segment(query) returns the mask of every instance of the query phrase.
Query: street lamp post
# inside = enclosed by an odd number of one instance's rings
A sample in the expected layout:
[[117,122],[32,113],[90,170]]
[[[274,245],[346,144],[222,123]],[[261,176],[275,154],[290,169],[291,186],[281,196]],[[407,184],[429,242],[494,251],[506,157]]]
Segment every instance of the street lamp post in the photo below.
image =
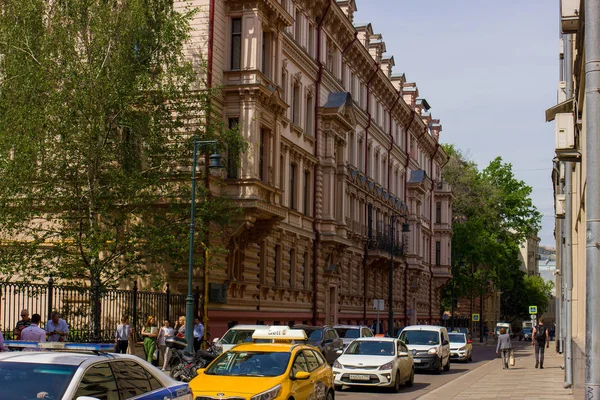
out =
[[[217,152],[217,140],[203,141],[198,141],[194,136],[193,145],[192,187],[191,202],[189,243],[188,287],[188,291],[186,299],[186,320],[185,325],[186,351],[193,354],[194,350],[193,322],[194,316],[193,276],[194,248],[195,214],[196,171],[197,167],[197,157],[198,149],[204,147],[213,146],[214,152],[209,157],[210,161],[209,168],[221,168],[221,157]],[[205,243],[205,265],[206,267],[208,251]],[[204,285],[206,292],[207,280],[206,270],[204,277],[205,280]],[[204,309],[205,315],[207,311],[206,303]],[[205,302],[207,297],[205,292],[204,296]],[[203,320],[207,320],[206,314]]]
[[[391,219],[390,232],[390,262],[388,282],[388,333],[389,337],[394,337],[394,324],[393,301],[393,290],[394,268],[394,255],[395,245],[394,228],[396,220],[396,216],[393,214]],[[402,226],[402,234],[409,232],[409,224],[405,222]],[[404,238],[402,241],[402,250],[404,247]]]

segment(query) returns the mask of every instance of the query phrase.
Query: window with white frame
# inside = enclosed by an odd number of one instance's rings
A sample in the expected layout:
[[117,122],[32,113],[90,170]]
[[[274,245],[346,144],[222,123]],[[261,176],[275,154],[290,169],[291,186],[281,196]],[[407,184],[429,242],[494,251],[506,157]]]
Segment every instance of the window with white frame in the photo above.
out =
[[299,126],[300,124],[300,116],[301,96],[300,92],[301,92],[300,84],[298,82],[294,82],[292,89],[292,97],[291,102],[292,100],[291,108],[292,116],[291,120],[294,125]]
[[314,133],[314,98],[311,92],[308,92],[306,98],[305,126],[304,130],[306,134],[313,135]]

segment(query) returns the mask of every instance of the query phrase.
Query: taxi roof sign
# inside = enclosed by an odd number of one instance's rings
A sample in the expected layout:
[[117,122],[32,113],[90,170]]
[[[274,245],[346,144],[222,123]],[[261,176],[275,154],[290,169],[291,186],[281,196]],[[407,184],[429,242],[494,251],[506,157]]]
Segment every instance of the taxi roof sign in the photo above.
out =
[[305,331],[301,329],[291,329],[287,326],[272,326],[268,329],[260,329],[253,332],[252,339],[254,340],[261,339],[265,339],[272,340],[276,343],[288,343],[292,341],[297,340],[303,341],[307,339]]

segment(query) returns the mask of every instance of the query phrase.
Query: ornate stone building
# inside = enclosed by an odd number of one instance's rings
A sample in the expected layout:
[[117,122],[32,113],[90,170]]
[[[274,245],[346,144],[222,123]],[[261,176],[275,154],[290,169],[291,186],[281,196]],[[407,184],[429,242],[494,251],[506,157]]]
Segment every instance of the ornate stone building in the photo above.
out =
[[[389,267],[393,265],[393,318],[401,325],[440,321],[439,290],[450,278],[452,189],[441,180],[441,171],[448,158],[438,142],[442,124],[431,116],[427,101],[420,98],[417,84],[407,82],[404,74],[393,74],[394,58],[385,55],[386,45],[370,24],[354,23],[355,1],[318,0],[195,0],[190,2],[201,10],[195,17],[191,54],[207,62],[209,85],[223,87],[222,95],[214,100],[230,125],[238,124],[250,145],[239,169],[230,168],[223,179],[213,177],[213,193],[235,199],[244,209],[244,221],[219,239],[229,252],[211,259],[209,307],[210,330],[217,337],[232,323],[362,323],[376,318],[372,300],[386,299],[383,314],[387,315]],[[194,284],[202,287],[203,275],[199,275]]]

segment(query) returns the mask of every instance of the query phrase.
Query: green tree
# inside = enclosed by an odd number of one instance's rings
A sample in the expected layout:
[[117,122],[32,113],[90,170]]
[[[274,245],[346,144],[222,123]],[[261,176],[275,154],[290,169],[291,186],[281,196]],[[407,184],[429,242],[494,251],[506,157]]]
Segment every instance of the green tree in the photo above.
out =
[[[196,10],[174,11],[171,0],[138,0],[116,1],[94,0],[3,0],[0,4],[0,193],[0,235],[5,245],[0,249],[0,274],[34,280],[48,275],[106,286],[115,286],[121,279],[148,274],[159,276],[161,266],[177,269],[187,264],[192,135],[204,140],[217,139],[225,147],[244,149],[244,144],[238,131],[225,129],[218,118],[211,118],[210,99],[213,93],[203,89],[203,66],[187,57],[184,43],[190,38],[190,21]],[[200,188],[197,209],[198,231],[208,230],[200,222],[207,221],[222,225],[230,223],[239,211],[230,202],[207,195],[207,188]]]
[[[517,298],[506,294],[518,290],[522,282],[520,267],[519,250],[520,243],[526,238],[536,233],[540,226],[541,216],[530,200],[531,188],[515,178],[510,164],[505,164],[499,157],[492,161],[487,168],[480,172],[473,162],[466,160],[465,156],[452,145],[446,145],[445,149],[451,159],[443,171],[443,179],[452,185],[454,197],[453,206],[454,219],[453,223],[452,254],[455,291],[455,297],[471,297],[478,296],[483,287],[487,292],[490,284],[503,293],[502,309],[512,312],[518,309]],[[443,305],[447,307],[451,290],[448,286],[444,293]]]

